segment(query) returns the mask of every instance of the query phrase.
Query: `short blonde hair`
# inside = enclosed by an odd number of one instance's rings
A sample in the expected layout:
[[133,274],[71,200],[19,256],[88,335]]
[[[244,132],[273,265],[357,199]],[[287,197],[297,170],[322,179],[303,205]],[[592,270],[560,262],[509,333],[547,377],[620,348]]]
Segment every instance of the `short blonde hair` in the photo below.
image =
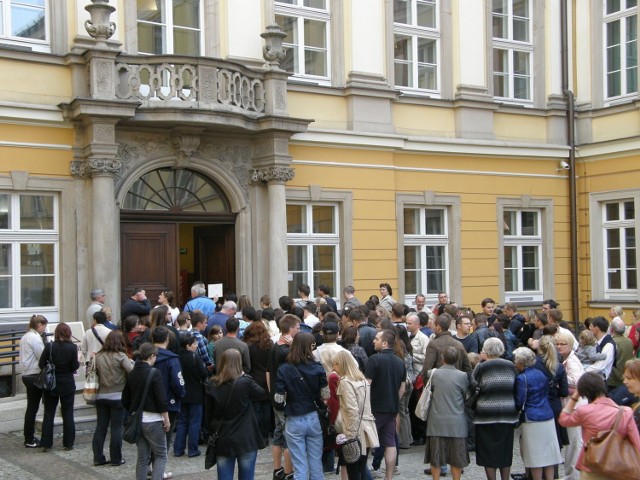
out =
[[345,350],[342,350],[337,352],[333,359],[333,363],[337,364],[339,368],[341,376],[355,381],[360,381],[366,379],[362,373],[357,366],[357,362],[355,362],[353,357],[350,352]]
[[579,339],[585,346],[589,345],[591,346],[596,344],[596,341],[595,336],[590,330],[584,329],[579,335]]
[[559,332],[556,336],[556,340],[560,340],[565,342],[568,346],[572,350],[575,343],[575,339],[573,335],[565,332]]

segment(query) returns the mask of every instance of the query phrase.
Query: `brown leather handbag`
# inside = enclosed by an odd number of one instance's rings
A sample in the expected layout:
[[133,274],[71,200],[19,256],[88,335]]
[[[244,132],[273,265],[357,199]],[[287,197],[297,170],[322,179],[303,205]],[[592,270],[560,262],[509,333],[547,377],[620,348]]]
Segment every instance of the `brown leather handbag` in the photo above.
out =
[[617,416],[612,429],[600,432],[585,445],[585,452],[583,464],[593,472],[612,480],[640,480],[640,454],[627,436],[621,435],[617,430],[623,414],[623,407],[619,407]]

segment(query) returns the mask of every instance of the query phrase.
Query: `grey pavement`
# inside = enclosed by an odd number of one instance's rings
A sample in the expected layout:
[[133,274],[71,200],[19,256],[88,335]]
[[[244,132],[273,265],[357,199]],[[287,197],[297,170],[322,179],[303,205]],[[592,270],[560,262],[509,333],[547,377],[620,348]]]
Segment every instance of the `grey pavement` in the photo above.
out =
[[[24,394],[10,399],[0,399],[0,480],[29,479],[37,480],[70,479],[112,479],[135,478],[136,447],[125,442],[123,456],[126,461],[124,465],[117,467],[108,466],[93,467],[91,443],[93,430],[91,424],[78,424],[76,441],[74,449],[70,451],[63,451],[61,443],[61,434],[55,434],[53,450],[45,453],[38,449],[28,449],[24,447],[21,430],[25,405]],[[175,479],[188,479],[195,480],[216,478],[215,467],[209,471],[204,470],[204,457],[174,457],[170,452],[166,472],[172,472]],[[422,472],[427,465],[423,465],[424,447],[412,447],[407,450],[400,450],[398,480],[431,479]],[[269,447],[259,451],[255,479],[260,480],[272,480],[271,451]],[[463,479],[485,479],[484,470],[475,465],[475,454],[470,452],[471,464],[464,470]],[[512,472],[519,473],[524,471],[516,440],[514,452]],[[339,480],[338,476],[325,473],[325,480]],[[108,437],[104,451],[108,455]],[[81,395],[75,399],[81,402]]]

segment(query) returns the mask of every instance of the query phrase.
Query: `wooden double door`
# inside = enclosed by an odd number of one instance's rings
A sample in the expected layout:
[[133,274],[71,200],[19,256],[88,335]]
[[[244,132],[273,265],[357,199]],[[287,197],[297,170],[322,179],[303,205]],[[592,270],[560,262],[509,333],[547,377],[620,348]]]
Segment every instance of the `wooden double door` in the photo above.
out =
[[[236,291],[234,225],[230,224],[205,225],[199,224],[180,224],[176,222],[155,222],[121,221],[121,297],[122,301],[131,296],[135,287],[144,288],[153,306],[157,303],[158,296],[165,289],[175,291],[177,299],[188,299],[190,288],[193,281],[200,280],[206,284],[223,283],[225,291]],[[193,261],[181,266],[180,255],[182,250],[193,252]],[[184,238],[180,240],[180,232],[184,233]]]

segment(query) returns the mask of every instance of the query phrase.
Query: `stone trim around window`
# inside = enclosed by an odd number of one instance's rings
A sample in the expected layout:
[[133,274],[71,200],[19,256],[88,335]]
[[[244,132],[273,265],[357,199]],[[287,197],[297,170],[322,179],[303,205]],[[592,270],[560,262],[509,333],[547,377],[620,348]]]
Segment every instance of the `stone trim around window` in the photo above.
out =
[[448,271],[449,283],[446,287],[449,297],[455,300],[458,305],[465,305],[462,296],[462,290],[461,243],[459,226],[461,222],[461,201],[460,196],[439,194],[428,190],[421,193],[396,193],[396,211],[398,243],[398,293],[396,298],[404,298],[406,294],[404,270],[405,261],[404,252],[404,209],[411,206],[424,207],[445,207],[448,213],[447,218],[449,260]]
[[[501,302],[505,297],[504,268],[504,237],[502,227],[504,210],[520,210],[525,209],[538,210],[540,214],[542,247],[541,259],[543,267],[541,282],[543,298],[554,298],[554,209],[553,199],[545,199],[533,198],[527,195],[515,198],[497,198],[496,227],[498,238],[498,277],[499,297]],[[526,304],[539,302],[534,301],[522,300]],[[518,299],[511,300],[517,303]]]
[[[309,185],[308,188],[286,188],[286,202],[324,203],[337,204],[338,208],[339,246],[339,253],[340,255],[338,268],[342,286],[353,285],[353,257],[352,236],[353,214],[353,193],[349,191],[326,189],[319,185]],[[334,297],[341,298],[342,292],[337,290],[333,292]]]
[[[620,296],[614,295],[607,295],[605,291],[605,282],[604,259],[603,255],[604,243],[602,232],[603,221],[602,208],[603,203],[628,199],[633,199],[635,203],[636,218],[635,220],[636,232],[640,231],[640,221],[638,212],[640,212],[640,188],[615,191],[594,193],[589,194],[589,224],[591,268],[591,301],[596,306],[601,303],[608,303],[612,302],[621,303],[621,301],[640,302],[640,288],[638,289],[635,298],[625,295]],[[636,233],[636,251],[640,251],[639,237]],[[640,262],[637,255],[636,261]]]

